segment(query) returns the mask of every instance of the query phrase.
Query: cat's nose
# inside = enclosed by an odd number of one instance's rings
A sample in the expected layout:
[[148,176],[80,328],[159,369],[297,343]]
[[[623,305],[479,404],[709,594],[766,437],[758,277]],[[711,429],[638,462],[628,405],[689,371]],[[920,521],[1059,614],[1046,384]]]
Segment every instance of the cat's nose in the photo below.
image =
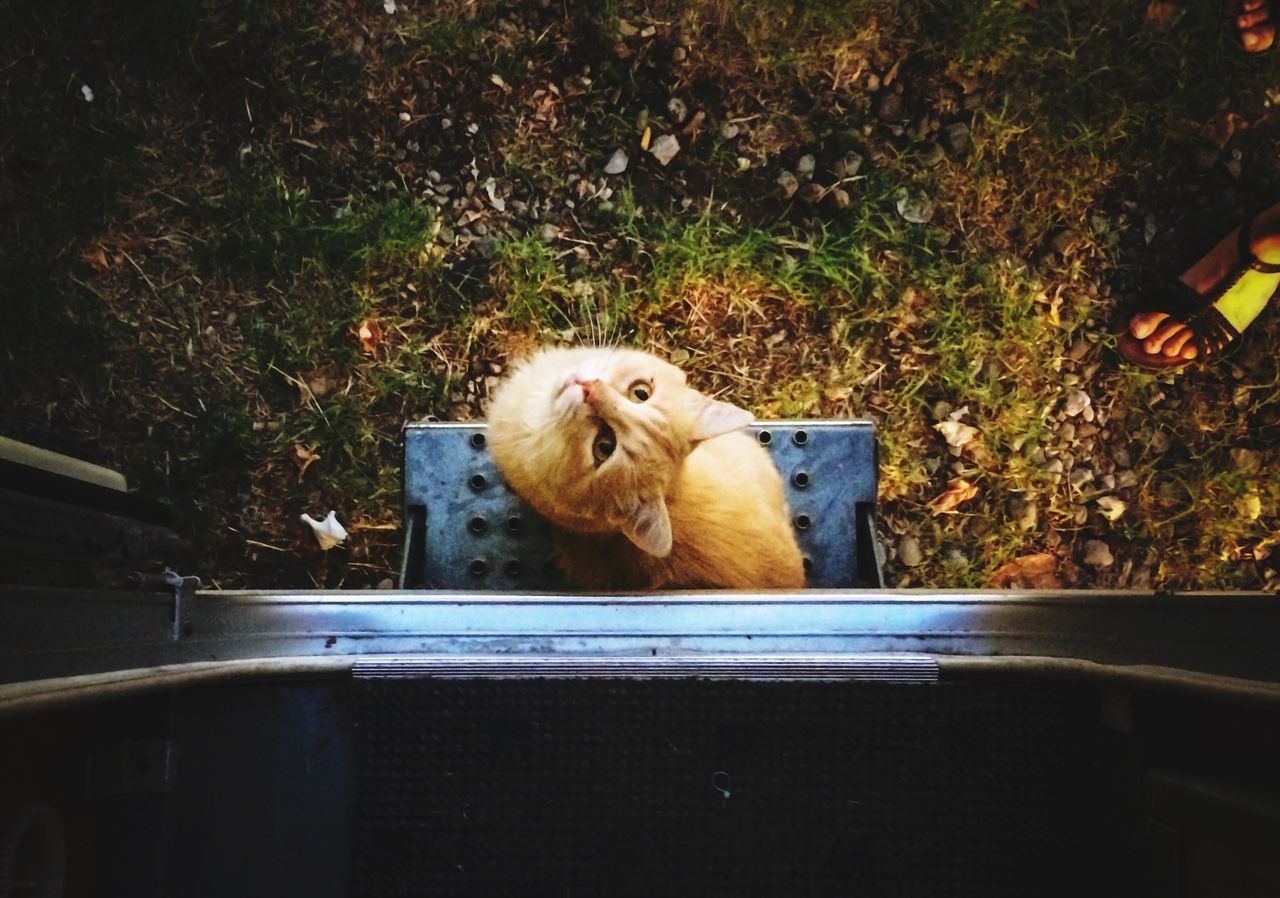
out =
[[593,405],[597,404],[603,397],[604,386],[602,382],[596,378],[592,380],[580,380],[577,382],[583,392],[583,400],[586,404]]

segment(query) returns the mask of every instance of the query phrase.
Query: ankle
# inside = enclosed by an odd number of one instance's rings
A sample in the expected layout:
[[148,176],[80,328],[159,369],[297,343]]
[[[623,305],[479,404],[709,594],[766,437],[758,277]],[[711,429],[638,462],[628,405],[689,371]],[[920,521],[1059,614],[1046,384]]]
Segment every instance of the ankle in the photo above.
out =
[[1251,249],[1258,259],[1267,264],[1280,264],[1280,234],[1268,234],[1260,236],[1254,236],[1251,241]]

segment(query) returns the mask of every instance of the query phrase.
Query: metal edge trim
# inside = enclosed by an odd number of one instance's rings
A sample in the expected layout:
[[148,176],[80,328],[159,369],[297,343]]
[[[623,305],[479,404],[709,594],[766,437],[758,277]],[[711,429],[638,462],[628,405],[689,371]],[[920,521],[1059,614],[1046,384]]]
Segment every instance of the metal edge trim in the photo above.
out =
[[[361,656],[335,655],[250,659],[220,662],[198,662],[32,681],[0,686],[0,717],[104,700],[119,699],[167,689],[264,679],[348,676]],[[977,657],[940,655],[913,656],[934,662],[940,682],[984,678],[1082,678],[1101,686],[1165,691],[1237,701],[1243,704],[1271,706],[1280,705],[1280,684],[1145,665],[1129,666],[1102,664],[1088,661],[1032,656]],[[830,661],[833,656],[810,655],[808,659]],[[732,661],[734,656],[717,656],[723,661]]]
[[938,679],[938,664],[931,655],[869,654],[758,655],[554,656],[483,655],[433,656],[362,656],[352,664],[352,674],[358,679],[465,678],[659,678],[805,680],[846,680],[894,683],[935,683]]

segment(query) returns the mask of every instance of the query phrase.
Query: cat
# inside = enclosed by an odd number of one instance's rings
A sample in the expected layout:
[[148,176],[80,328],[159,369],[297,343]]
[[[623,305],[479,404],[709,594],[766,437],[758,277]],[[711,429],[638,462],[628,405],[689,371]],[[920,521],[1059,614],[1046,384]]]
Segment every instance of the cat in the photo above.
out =
[[751,413],[688,388],[683,371],[651,354],[627,349],[556,348],[543,350],[514,368],[494,392],[488,414],[491,456],[513,490],[553,525],[558,560],[569,581],[581,589],[604,590],[687,588],[795,589],[804,584],[803,559],[792,528],[781,477],[765,449],[741,429],[753,420]]

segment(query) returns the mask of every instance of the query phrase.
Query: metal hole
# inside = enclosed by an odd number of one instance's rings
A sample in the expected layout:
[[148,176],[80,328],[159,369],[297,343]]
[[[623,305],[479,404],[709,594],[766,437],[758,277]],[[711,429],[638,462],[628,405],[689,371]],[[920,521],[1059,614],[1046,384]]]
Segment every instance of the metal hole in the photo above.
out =
[[478,492],[486,488],[487,484],[487,480],[483,474],[478,473],[471,476],[469,480],[469,485],[473,490]]
[[470,441],[471,446],[477,449],[483,448],[486,444],[486,438],[484,434],[479,432],[471,434]]
[[468,523],[468,530],[472,533],[478,535],[485,533],[488,529],[488,523],[483,517],[477,516],[471,519]]
[[802,470],[797,472],[793,475],[792,482],[798,488],[806,488],[810,483],[810,477],[808,473]]
[[517,516],[511,516],[506,523],[506,529],[513,534],[517,533],[521,530],[522,524],[521,519]]
[[772,438],[771,432],[762,430],[757,433],[757,440],[763,445],[770,445]]
[[517,578],[521,576],[522,572],[522,565],[520,561],[514,559],[507,562],[505,566],[505,571],[508,576],[512,578]]
[[488,569],[487,562],[483,559],[476,559],[469,563],[469,571],[472,576],[477,578],[482,577],[487,573]]
[[798,530],[807,530],[811,524],[811,520],[809,516],[805,514],[798,514],[795,519],[795,525]]
[[806,430],[796,430],[793,435],[793,441],[796,445],[800,445],[802,446],[806,444],[808,440],[808,435]]
[[807,556],[803,557],[803,569],[806,574],[810,573],[812,569],[813,565],[812,559]]

